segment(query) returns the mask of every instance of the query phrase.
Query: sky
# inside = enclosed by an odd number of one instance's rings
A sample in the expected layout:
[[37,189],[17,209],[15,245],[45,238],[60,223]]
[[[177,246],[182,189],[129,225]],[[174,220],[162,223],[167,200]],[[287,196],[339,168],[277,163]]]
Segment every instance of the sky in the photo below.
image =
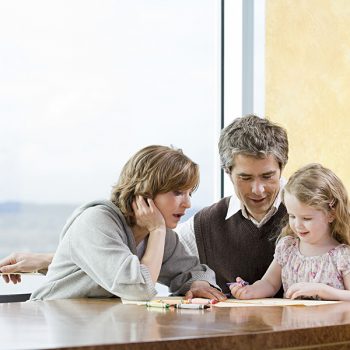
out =
[[111,187],[117,180],[121,167],[134,152],[149,144],[175,145],[201,166],[201,184],[193,200],[194,205],[203,206],[214,202],[219,166],[217,155],[217,144],[219,129],[219,21],[218,0],[156,0],[102,1],[80,0],[60,0],[0,1],[0,170],[0,201],[21,201],[41,203],[79,203],[109,196]]

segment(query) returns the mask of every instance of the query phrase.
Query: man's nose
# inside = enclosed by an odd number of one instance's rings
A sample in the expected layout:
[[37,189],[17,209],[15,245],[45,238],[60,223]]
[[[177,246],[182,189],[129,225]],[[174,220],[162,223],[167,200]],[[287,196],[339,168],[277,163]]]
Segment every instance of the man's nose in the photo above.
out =
[[253,181],[252,186],[252,192],[257,195],[261,195],[263,194],[265,190],[264,185],[261,181]]

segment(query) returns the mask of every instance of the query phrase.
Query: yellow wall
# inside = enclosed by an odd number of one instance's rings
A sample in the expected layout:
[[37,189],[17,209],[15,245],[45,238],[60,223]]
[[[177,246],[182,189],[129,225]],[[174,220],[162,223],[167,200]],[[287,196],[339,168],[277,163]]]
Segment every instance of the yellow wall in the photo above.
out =
[[288,131],[290,146],[289,162],[284,175],[287,177],[300,166],[310,162],[319,162],[333,170],[343,181],[350,192],[350,110],[350,0],[266,0],[266,117],[284,126]]

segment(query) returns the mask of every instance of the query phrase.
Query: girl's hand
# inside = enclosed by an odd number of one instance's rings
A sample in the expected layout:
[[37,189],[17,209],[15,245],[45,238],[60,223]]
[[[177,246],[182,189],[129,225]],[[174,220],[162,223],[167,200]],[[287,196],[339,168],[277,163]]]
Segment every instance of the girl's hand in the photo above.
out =
[[138,226],[146,228],[150,232],[154,231],[158,229],[165,229],[165,221],[161,213],[155,205],[153,199],[145,198],[141,196],[137,196],[132,203],[132,207],[135,214],[136,223]]
[[289,288],[285,294],[286,298],[295,299],[299,297],[316,297],[316,298],[322,294],[322,291],[325,285],[321,283],[296,283],[289,287]]
[[253,299],[254,297],[254,287],[247,285],[245,281],[241,278],[237,276],[236,281],[236,282],[231,284],[229,287],[232,295],[237,299]]

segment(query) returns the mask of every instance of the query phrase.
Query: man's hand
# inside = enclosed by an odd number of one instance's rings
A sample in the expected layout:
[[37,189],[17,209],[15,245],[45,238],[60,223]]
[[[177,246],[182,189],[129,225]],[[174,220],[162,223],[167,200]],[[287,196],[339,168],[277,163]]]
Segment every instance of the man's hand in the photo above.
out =
[[190,299],[198,297],[210,299],[214,299],[219,301],[223,301],[227,299],[227,297],[221,292],[215,288],[210,286],[209,282],[203,281],[196,281],[192,283],[190,290],[186,293],[185,298],[186,299]]
[[13,273],[22,272],[30,272],[42,270],[46,270],[51,262],[54,254],[46,253],[33,253],[21,252],[17,252],[11,254],[0,261],[0,272],[9,275],[3,275],[3,278],[7,284],[11,281],[15,284],[21,282],[21,275]]

